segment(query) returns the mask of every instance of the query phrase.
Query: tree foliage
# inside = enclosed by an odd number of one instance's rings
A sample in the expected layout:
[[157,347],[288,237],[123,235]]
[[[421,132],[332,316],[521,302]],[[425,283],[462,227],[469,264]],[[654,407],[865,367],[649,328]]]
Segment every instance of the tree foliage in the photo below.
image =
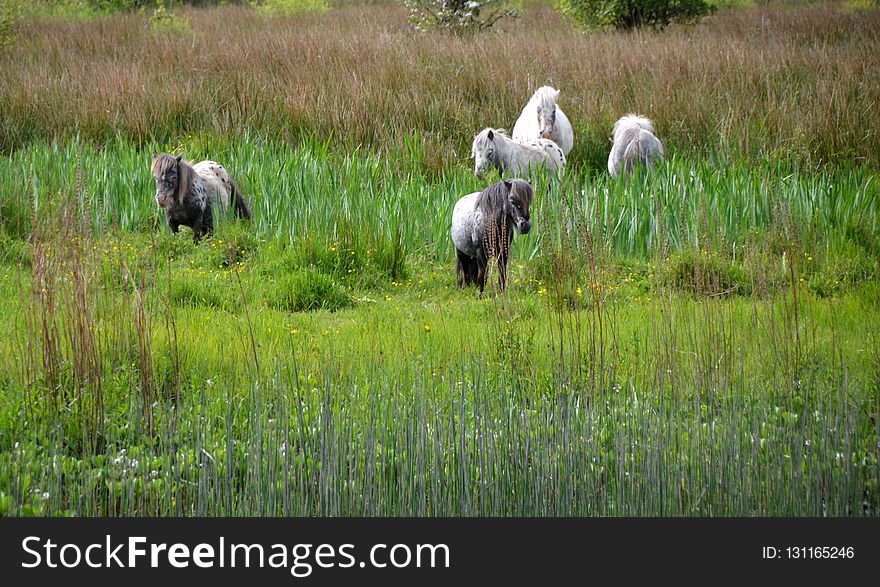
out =
[[715,7],[704,0],[558,0],[558,8],[565,15],[571,18],[580,26],[586,28],[614,28],[627,30],[648,26],[659,30],[673,22],[690,23],[695,22],[714,11]]

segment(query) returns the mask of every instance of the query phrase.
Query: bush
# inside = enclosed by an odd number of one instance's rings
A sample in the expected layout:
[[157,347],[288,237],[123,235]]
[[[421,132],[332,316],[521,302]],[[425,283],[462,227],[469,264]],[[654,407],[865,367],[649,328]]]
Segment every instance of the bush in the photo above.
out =
[[225,310],[234,312],[239,305],[236,285],[229,276],[219,272],[199,268],[197,269],[185,269],[174,275],[171,281],[169,295],[169,301],[176,306],[206,307]]
[[673,22],[688,23],[695,22],[715,11],[715,7],[704,0],[558,0],[558,9],[565,15],[571,18],[580,26],[586,28],[614,28],[627,30],[647,26],[657,29],[661,29]]
[[828,251],[821,263],[818,259],[814,261],[812,256],[808,256],[806,266],[803,271],[810,290],[815,294],[822,297],[832,297],[855,285],[875,280],[878,272],[878,260],[856,242],[848,240]]
[[19,17],[18,10],[18,2],[15,0],[0,0],[0,51],[12,46],[16,40],[16,33],[15,28]]
[[334,311],[351,305],[351,299],[344,289],[329,276],[311,269],[294,272],[284,276],[272,286],[268,293],[268,305],[280,310],[290,312],[297,312],[323,309]]
[[516,17],[516,11],[507,6],[507,0],[403,0],[404,5],[410,10],[410,21],[418,30],[429,30],[444,29],[459,33],[483,30],[492,26],[499,20],[506,17]]
[[316,12],[320,13],[329,10],[329,3],[325,0],[250,0],[250,5],[260,12],[267,15],[274,16],[301,14]]
[[30,266],[32,259],[32,250],[31,246],[27,241],[15,239],[11,237],[0,226],[0,263],[15,265],[22,264]]
[[190,32],[192,31],[188,18],[174,14],[163,6],[159,6],[153,12],[150,18],[149,23],[150,29],[156,33],[165,33],[174,34]]
[[699,250],[685,250],[671,256],[660,270],[660,282],[680,290],[693,293],[697,297],[711,297],[726,296],[731,294],[750,295],[752,280],[742,265],[715,251]]

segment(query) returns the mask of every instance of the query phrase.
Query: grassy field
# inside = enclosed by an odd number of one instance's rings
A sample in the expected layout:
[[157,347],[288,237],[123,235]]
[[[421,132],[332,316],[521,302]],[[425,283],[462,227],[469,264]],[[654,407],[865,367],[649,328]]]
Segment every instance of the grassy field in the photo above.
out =
[[561,89],[561,105],[571,117],[577,138],[571,160],[602,170],[612,123],[630,109],[651,115],[668,148],[697,159],[794,159],[807,166],[880,163],[880,139],[867,120],[879,101],[880,14],[875,10],[852,11],[840,3],[724,11],[696,27],[673,27],[663,33],[582,35],[547,5],[527,9],[521,18],[496,25],[500,30],[473,37],[416,34],[406,23],[406,10],[392,1],[368,6],[347,6],[330,12],[272,19],[241,6],[178,12],[188,23],[183,30],[150,29],[148,15],[136,13],[99,19],[58,18],[22,27],[16,48],[6,56],[0,85],[0,150],[9,153],[36,140],[62,140],[78,135],[100,144],[123,136],[142,147],[153,141],[171,147],[193,131],[232,142],[245,133],[293,142],[303,134],[326,138],[346,153],[358,147],[374,152],[407,152],[416,130],[426,155],[422,163],[435,177],[467,156],[473,134],[488,125],[510,129],[533,89],[547,82]]
[[[187,28],[153,31],[145,14],[37,20],[20,32],[15,52],[0,56],[0,146],[0,333],[0,455],[0,515],[878,515],[880,508],[880,205],[876,133],[865,123],[880,94],[876,59],[880,13],[833,5],[724,10],[700,25],[651,34],[579,34],[545,6],[532,7],[500,32],[471,38],[414,34],[396,4],[339,7],[320,14],[268,18],[238,6],[183,11]],[[562,104],[575,124],[576,144],[564,182],[551,186],[538,177],[533,233],[515,240],[507,293],[456,288],[448,220],[457,197],[482,188],[466,160],[471,136],[484,125],[511,126],[532,87],[547,82],[563,87]],[[165,229],[154,201],[149,158],[160,149],[223,162],[253,201],[253,223],[221,219],[215,234],[198,245]],[[616,181],[603,173],[611,122],[630,108],[653,116],[671,157],[651,174]]]

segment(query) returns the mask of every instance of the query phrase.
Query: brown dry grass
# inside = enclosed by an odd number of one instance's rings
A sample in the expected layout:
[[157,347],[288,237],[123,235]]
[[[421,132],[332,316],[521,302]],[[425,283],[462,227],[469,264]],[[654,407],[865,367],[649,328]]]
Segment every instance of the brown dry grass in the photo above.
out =
[[245,133],[287,139],[306,133],[321,137],[332,135],[342,148],[403,149],[417,130],[433,168],[464,159],[473,133],[488,125],[511,128],[523,104],[537,86],[548,82],[562,89],[561,103],[576,127],[576,145],[571,161],[603,168],[611,125],[619,115],[634,110],[652,117],[671,151],[702,157],[790,158],[809,165],[852,162],[876,166],[880,160],[880,138],[871,119],[880,97],[880,10],[851,12],[838,5],[744,9],[723,12],[694,27],[674,27],[664,32],[581,34],[549,8],[537,7],[493,32],[472,38],[417,34],[407,26],[405,10],[392,4],[344,7],[316,16],[267,19],[239,6],[188,11],[192,33],[153,33],[144,15],[130,14],[83,21],[43,20],[21,29],[18,47],[0,59],[0,147],[7,152],[39,139],[62,138],[78,133],[99,143],[119,135],[142,144],[155,140],[172,146],[185,133],[203,133],[230,140]]

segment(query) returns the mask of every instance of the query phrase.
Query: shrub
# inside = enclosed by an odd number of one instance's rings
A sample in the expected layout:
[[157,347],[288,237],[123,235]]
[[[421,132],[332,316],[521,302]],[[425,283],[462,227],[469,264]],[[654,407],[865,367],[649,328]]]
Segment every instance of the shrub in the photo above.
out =
[[191,26],[188,18],[174,14],[163,6],[159,6],[153,12],[150,18],[149,25],[152,31],[158,33],[167,33],[171,34],[191,32]]
[[200,269],[186,269],[174,275],[171,281],[169,295],[169,301],[176,306],[201,306],[232,311],[236,310],[236,287],[230,278],[223,273],[199,268]]
[[272,16],[289,15],[316,12],[326,12],[329,8],[329,4],[327,0],[251,0],[250,5],[263,14]]
[[483,30],[489,28],[503,18],[516,16],[516,11],[507,5],[507,0],[403,0],[404,5],[410,10],[410,22],[419,30],[431,30],[444,29],[458,33]]
[[627,30],[645,26],[660,29],[674,22],[688,23],[697,21],[715,11],[716,7],[703,0],[558,0],[558,10],[584,28],[614,28]]
[[[848,240],[828,251],[822,263],[817,260],[811,263],[813,257],[807,257],[808,262],[804,272],[810,290],[818,296],[831,297],[854,285],[875,280],[877,275],[878,267],[878,260],[856,242]],[[817,265],[816,270],[812,269],[811,265]]]
[[323,309],[334,311],[351,305],[351,299],[344,289],[330,276],[312,269],[307,269],[288,274],[283,276],[269,289],[267,297],[268,305],[280,310],[291,312],[309,311]]
[[6,263],[14,265],[21,264],[30,265],[32,258],[32,249],[28,242],[10,237],[5,230],[0,229],[0,263]]
[[715,251],[699,250],[686,250],[671,256],[660,272],[660,280],[667,285],[693,294],[698,297],[714,297],[734,294],[747,295],[751,294],[751,280],[742,266],[726,256]]
[[0,0],[0,51],[12,46],[16,40],[16,33],[15,28],[19,17],[18,8],[18,2],[15,0]]

